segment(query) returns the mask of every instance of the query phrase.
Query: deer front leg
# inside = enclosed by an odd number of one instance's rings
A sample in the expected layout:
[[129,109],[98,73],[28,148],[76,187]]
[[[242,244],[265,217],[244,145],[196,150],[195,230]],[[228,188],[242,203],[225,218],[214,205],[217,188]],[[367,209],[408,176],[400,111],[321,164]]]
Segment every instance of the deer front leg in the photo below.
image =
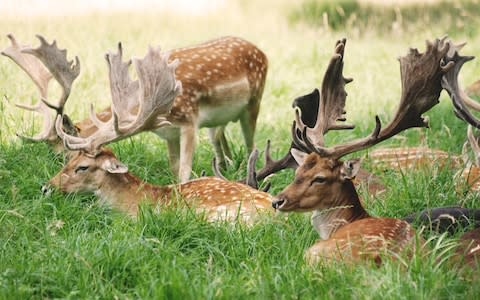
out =
[[197,126],[193,125],[185,125],[181,127],[180,132],[180,155],[179,178],[180,182],[183,183],[189,180],[192,169],[193,159],[193,155],[195,147],[196,142],[196,138]]
[[180,158],[180,139],[179,137],[167,140],[169,159],[170,166],[174,175],[178,178],[179,174]]
[[178,178],[179,174],[180,158],[180,128],[176,127],[168,127],[166,128],[159,128],[153,132],[159,136],[167,141],[169,160],[170,166],[173,174]]

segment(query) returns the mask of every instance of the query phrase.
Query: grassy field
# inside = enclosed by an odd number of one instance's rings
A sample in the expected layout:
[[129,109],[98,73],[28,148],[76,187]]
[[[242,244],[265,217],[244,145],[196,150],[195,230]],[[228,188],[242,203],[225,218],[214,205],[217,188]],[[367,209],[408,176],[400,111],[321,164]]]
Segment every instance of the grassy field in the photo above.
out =
[[[4,57],[0,57],[0,96],[7,96],[0,103],[0,299],[40,298],[153,298],[186,299],[232,298],[285,299],[295,298],[376,299],[402,298],[409,299],[473,298],[480,295],[479,279],[466,272],[460,272],[446,262],[453,241],[448,237],[424,233],[430,242],[426,254],[403,260],[387,261],[383,266],[330,264],[308,267],[303,260],[303,251],[318,238],[310,224],[309,215],[267,216],[254,226],[212,224],[188,211],[167,210],[157,215],[146,206],[137,220],[97,204],[94,196],[54,194],[48,197],[41,194],[39,187],[60,170],[66,159],[62,155],[54,154],[47,145],[22,143],[14,132],[32,134],[38,130],[39,121],[36,116],[13,107],[14,102],[34,103],[38,98],[37,90],[21,70]],[[449,22],[433,21],[428,25],[384,29],[343,27],[337,31],[303,22],[292,22],[290,15],[300,10],[300,2],[239,0],[229,2],[220,10],[201,15],[159,12],[97,12],[85,15],[54,16],[4,16],[0,18],[0,48],[8,46],[7,33],[13,33],[19,41],[37,44],[34,35],[39,33],[68,49],[69,58],[78,55],[82,64],[82,72],[74,87],[65,111],[76,120],[86,118],[90,102],[100,109],[109,104],[107,69],[102,55],[122,40],[126,57],[143,55],[150,43],[168,49],[188,45],[224,35],[242,36],[259,46],[269,57],[269,71],[256,134],[256,145],[263,150],[267,139],[272,139],[274,156],[280,156],[288,149],[293,99],[319,86],[336,39],[347,37],[344,75],[355,79],[348,87],[347,119],[358,126],[353,132],[328,137],[328,143],[367,134],[373,126],[373,115],[379,113],[384,122],[390,118],[400,97],[398,56],[406,54],[408,47],[424,49],[425,41],[448,33],[454,41],[468,41],[463,53],[473,55],[480,53],[480,34],[459,28],[452,29]],[[390,190],[380,197],[370,197],[362,192],[368,211],[375,216],[401,217],[424,208],[448,205],[480,207],[479,195],[455,193],[452,179],[456,170],[442,170],[436,173],[429,170],[402,174],[390,173],[380,174]],[[169,184],[175,181],[169,170],[165,143],[152,134],[145,133],[111,145],[118,157],[129,166],[132,173],[152,183]],[[426,145],[459,154],[466,135],[466,125],[454,116],[448,95],[442,92],[441,103],[429,112],[431,129],[413,130],[389,141],[383,145]],[[213,153],[205,132],[201,133],[194,163],[194,177],[204,170],[211,175],[210,164]],[[233,143],[234,161],[226,176],[233,179],[242,177],[245,169],[245,147]],[[465,65],[461,79],[465,86],[480,78],[480,63],[475,60]],[[273,177],[271,193],[276,194],[292,180],[293,171],[285,171]],[[241,140],[239,124],[230,124],[227,137],[232,141]]]

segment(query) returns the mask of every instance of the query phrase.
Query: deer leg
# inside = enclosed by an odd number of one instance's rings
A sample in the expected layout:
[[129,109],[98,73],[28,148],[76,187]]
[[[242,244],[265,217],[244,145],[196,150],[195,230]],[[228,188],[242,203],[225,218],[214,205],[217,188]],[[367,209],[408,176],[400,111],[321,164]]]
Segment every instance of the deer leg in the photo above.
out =
[[179,176],[180,156],[180,138],[173,138],[175,139],[171,139],[167,140],[167,144],[169,157],[170,166],[174,175],[177,177]]
[[233,157],[225,135],[225,126],[223,126],[218,129],[217,134],[221,144],[223,152],[227,160],[232,160]]
[[215,154],[216,159],[218,164],[221,169],[225,169],[226,168],[226,164],[225,157],[222,146],[221,135],[223,135],[223,132],[221,127],[213,127],[208,129],[209,131],[209,136],[214,148]]
[[245,142],[247,149],[248,154],[253,150],[254,142],[254,136],[256,125],[259,108],[259,105],[254,101],[250,101],[256,103],[253,105],[249,105],[248,109],[243,112],[240,117],[240,121],[242,130],[244,136]]
[[195,148],[196,140],[195,141],[197,128],[195,125],[186,125],[181,127],[180,132],[180,155],[179,178],[180,182],[183,183],[189,180],[192,169],[194,149]]
[[167,142],[169,161],[171,169],[174,175],[178,178],[179,174],[180,158],[180,129],[177,127],[169,127],[167,128],[160,128],[153,131],[156,134],[163,139],[165,139]]

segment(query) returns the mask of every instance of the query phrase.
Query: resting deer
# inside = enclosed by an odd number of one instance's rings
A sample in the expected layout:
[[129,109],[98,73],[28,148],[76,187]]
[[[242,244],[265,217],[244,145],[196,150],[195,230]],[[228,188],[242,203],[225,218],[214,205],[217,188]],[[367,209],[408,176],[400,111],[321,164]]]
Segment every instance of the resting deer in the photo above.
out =
[[[167,141],[171,167],[182,183],[190,177],[198,128],[208,127],[217,159],[222,166],[225,162],[225,154],[230,155],[223,131],[226,124],[232,121],[240,120],[247,150],[252,151],[254,143],[254,134],[267,72],[268,62],[264,53],[248,41],[235,37],[224,37],[194,46],[170,50],[170,60],[180,60],[175,76],[183,83],[183,93],[176,97],[170,112],[165,118],[173,125],[161,127],[145,127],[144,131],[152,131]],[[52,65],[47,52],[42,51],[47,43],[40,35],[41,46],[37,49],[19,45],[12,35],[8,35],[12,45],[3,50],[2,54],[10,58],[28,74],[39,89],[42,98],[47,99],[49,81],[53,76],[64,91],[56,107],[62,111],[74,81],[81,71],[78,57],[67,75],[55,74],[53,69],[66,67],[59,65]],[[42,132],[28,140],[45,141],[61,147],[54,128],[54,117],[46,104],[39,102],[35,106],[19,105],[19,107],[39,112],[45,117]],[[97,124],[88,119],[75,124],[79,136],[87,137],[98,130]],[[97,120],[106,121],[111,118],[112,108],[110,107],[95,115]],[[134,112],[138,107],[128,103],[129,110]]]
[[471,267],[480,267],[480,228],[476,228],[465,233],[459,238],[459,244],[457,245],[454,258],[460,261],[463,265],[465,264]]
[[337,42],[334,54],[323,79],[317,119],[313,127],[304,124],[297,110],[297,116],[293,126],[293,139],[299,150],[292,150],[292,154],[300,166],[296,172],[294,181],[276,196],[272,204],[274,208],[283,211],[313,211],[312,223],[322,239],[306,251],[306,258],[309,263],[316,263],[323,259],[331,259],[356,261],[362,259],[372,259],[377,263],[381,261],[382,254],[398,253],[411,250],[416,246],[415,231],[407,222],[392,218],[378,218],[370,216],[362,206],[352,181],[359,169],[360,163],[359,159],[339,160],[344,156],[375,145],[409,128],[416,127],[426,127],[429,123],[421,115],[437,104],[442,87],[442,78],[446,78],[445,74],[450,74],[449,81],[455,81],[463,61],[470,57],[459,57],[456,51],[449,51],[452,47],[451,43],[444,39],[427,42],[426,53],[420,53],[415,49],[411,49],[407,55],[399,59],[401,72],[402,92],[399,107],[393,119],[386,127],[382,128],[380,120],[376,115],[376,127],[369,136],[330,147],[324,146],[324,136],[328,131],[336,129],[350,129],[355,126],[336,123],[344,120],[346,95],[345,85],[352,80],[343,77],[343,60],[346,39]]
[[[153,127],[158,128],[169,126],[168,116],[174,100],[181,91],[181,82],[175,79],[175,69],[178,64],[177,59],[168,64],[168,56],[155,49],[150,48],[144,59],[134,59],[133,61],[139,81],[132,81],[128,74],[129,62],[122,62],[122,49],[120,43],[116,54],[107,54],[106,58],[109,71],[113,117],[104,122],[100,120],[92,112],[92,123],[99,128],[88,137],[78,137],[65,132],[63,124],[63,116],[58,116],[55,123],[55,129],[67,148],[73,151],[79,151],[75,155],[57,175],[48,184],[64,192],[81,192],[94,193],[104,202],[130,215],[136,215],[140,202],[169,205],[175,203],[175,197],[185,200],[186,204],[198,210],[204,211],[209,219],[232,219],[238,217],[248,222],[259,210],[271,210],[271,196],[240,183],[229,182],[213,177],[202,178],[177,185],[163,186],[154,186],[142,181],[128,172],[128,167],[120,162],[111,151],[102,146]],[[70,66],[65,54],[50,45],[46,51],[52,51],[50,58],[55,65]],[[67,76],[71,68],[52,68],[52,73]],[[132,114],[129,106],[137,107],[136,114]]]

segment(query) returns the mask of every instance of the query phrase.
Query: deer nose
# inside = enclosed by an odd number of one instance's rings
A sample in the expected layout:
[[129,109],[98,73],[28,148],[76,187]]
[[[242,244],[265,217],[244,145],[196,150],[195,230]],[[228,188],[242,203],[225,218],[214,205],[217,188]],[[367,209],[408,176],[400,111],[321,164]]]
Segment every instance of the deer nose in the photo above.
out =
[[286,203],[286,200],[284,199],[276,199],[272,202],[272,206],[274,209],[278,209]]
[[51,191],[52,190],[50,185],[48,184],[46,184],[41,187],[41,192],[46,196],[50,195]]

